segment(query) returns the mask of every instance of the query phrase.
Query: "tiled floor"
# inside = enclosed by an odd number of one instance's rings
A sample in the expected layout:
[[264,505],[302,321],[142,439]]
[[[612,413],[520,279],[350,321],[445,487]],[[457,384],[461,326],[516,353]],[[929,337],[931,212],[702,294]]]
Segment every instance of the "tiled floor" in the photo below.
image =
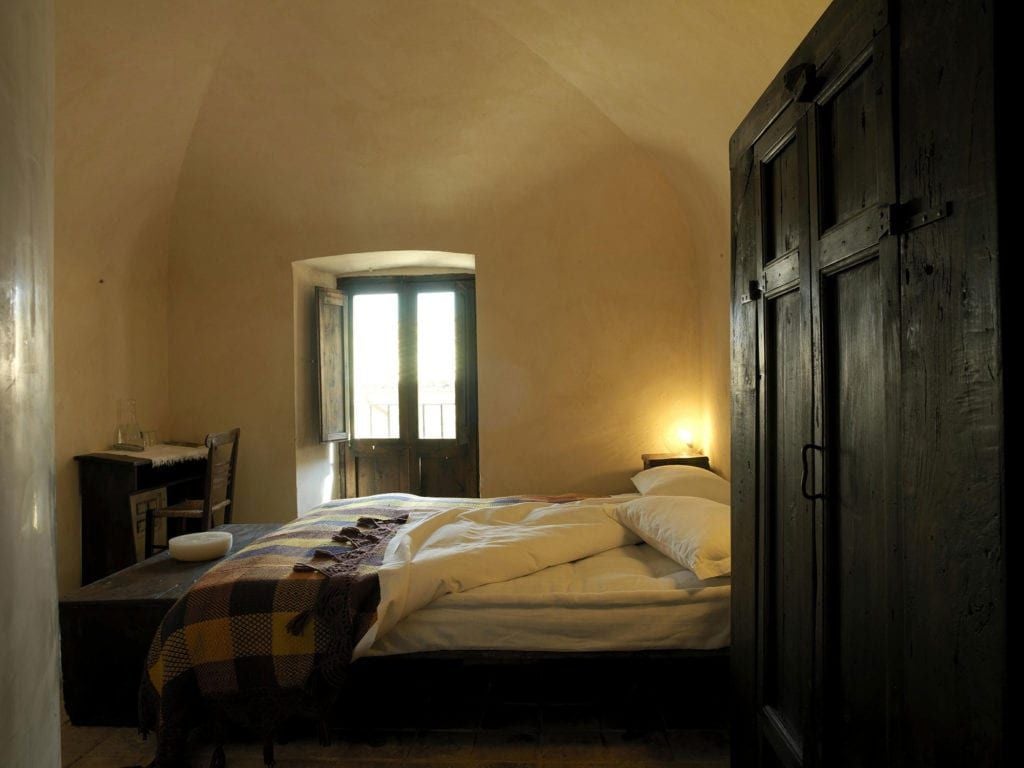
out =
[[[422,768],[470,768],[542,768],[590,766],[594,768],[664,766],[692,768],[728,768],[728,745],[723,731],[689,730],[661,730],[630,740],[621,732],[601,730],[552,732],[542,729],[540,733],[449,731],[389,732],[371,743],[336,742],[325,748],[310,738],[276,746],[278,768],[328,768],[363,768],[407,765]],[[78,768],[118,768],[147,764],[153,757],[153,741],[143,742],[133,729],[77,728],[64,726],[63,765]],[[226,747],[228,768],[263,768],[262,748],[254,744],[236,744]],[[209,762],[210,747],[198,747],[193,754],[193,765],[205,767]]]
[[[683,712],[672,702],[687,700],[691,681],[650,677],[650,689],[598,680],[543,681],[517,671],[463,679],[403,681],[404,696],[396,700],[393,685],[377,685],[383,694],[375,700],[362,700],[353,719],[339,718],[332,746],[321,746],[314,738],[298,738],[275,746],[278,768],[328,768],[382,768],[408,765],[412,768],[553,768],[557,766],[604,768],[671,766],[690,768],[727,768],[729,745],[719,714]],[[63,731],[63,765],[78,768],[121,768],[149,763],[155,747],[128,728],[81,728],[65,724]],[[262,768],[262,747],[252,742],[226,745],[228,768]],[[193,749],[193,766],[207,768],[212,747],[200,744]],[[571,690],[573,695],[551,695],[551,690]]]
[[[310,738],[276,746],[278,768],[316,767],[361,768],[408,765],[422,768],[467,767],[494,768],[549,768],[565,766],[601,768],[643,766],[674,766],[690,768],[728,768],[728,744],[723,730],[656,730],[634,737],[613,729],[556,730],[541,726],[534,731],[518,729],[463,731],[396,731],[376,733],[370,741],[351,742],[338,739],[326,748]],[[143,741],[132,728],[81,728],[65,725],[63,732],[63,765],[78,768],[118,768],[147,764],[153,757],[153,741]],[[232,744],[226,748],[228,768],[263,768],[262,749],[256,744]],[[209,762],[210,746],[198,746],[193,754],[193,765],[205,767]]]

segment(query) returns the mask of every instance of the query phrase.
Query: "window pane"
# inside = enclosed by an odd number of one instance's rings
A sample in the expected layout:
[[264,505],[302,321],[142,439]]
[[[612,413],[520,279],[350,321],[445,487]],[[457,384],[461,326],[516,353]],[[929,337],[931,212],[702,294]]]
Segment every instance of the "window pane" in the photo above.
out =
[[419,437],[425,439],[456,439],[455,412],[456,347],[455,330],[455,297],[453,292],[426,292],[417,294],[418,397],[419,409]]
[[358,294],[352,297],[353,318],[352,327],[353,350],[353,406],[354,434],[356,438],[396,438],[400,437],[399,418],[399,365],[398,294]]

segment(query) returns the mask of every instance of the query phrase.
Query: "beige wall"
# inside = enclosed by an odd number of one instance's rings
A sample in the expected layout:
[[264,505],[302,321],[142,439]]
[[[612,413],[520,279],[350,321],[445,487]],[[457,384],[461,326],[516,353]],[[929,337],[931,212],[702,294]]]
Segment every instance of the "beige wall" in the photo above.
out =
[[81,573],[78,473],[72,456],[109,447],[115,436],[118,398],[135,398],[141,425],[171,437],[170,403],[168,389],[168,260],[170,225],[178,172],[204,88],[223,43],[216,21],[223,24],[229,4],[219,4],[215,13],[204,0],[106,0],[60,0],[56,16],[54,320],[58,580],[63,593],[79,584]]
[[467,0],[475,8],[513,34],[581,92],[654,159],[675,190],[689,223],[693,256],[685,265],[700,286],[697,306],[687,308],[699,329],[700,411],[694,433],[716,470],[728,476],[730,454],[729,338],[730,266],[728,140],[750,107],[826,7],[829,0],[717,0],[713,2],[666,2],[658,0],[618,3],[587,0]]
[[239,510],[241,519],[284,519],[313,499],[324,450],[308,441],[296,368],[304,340],[296,336],[293,262],[342,253],[403,249],[433,249],[476,254],[480,303],[481,468],[484,493],[624,489],[642,451],[669,449],[672,424],[686,420],[717,469],[728,474],[728,136],[826,3],[822,0],[725,0],[715,3],[457,0],[422,3],[301,0],[284,5],[266,0],[61,0],[57,12],[56,345],[58,511],[62,589],[78,581],[78,511],[73,455],[110,442],[118,396],[135,396],[145,424],[182,439],[234,425],[243,426]]
[[[476,254],[477,273],[481,475],[483,493],[625,490],[642,451],[662,449],[665,421],[699,412],[699,331],[694,322],[697,293],[687,263],[691,248],[684,210],[656,165],[593,106],[514,39],[483,20],[467,28],[464,17],[447,7],[379,4],[367,9],[272,17],[248,28],[244,44],[228,46],[198,118],[180,178],[171,251],[171,399],[176,431],[186,433],[238,423],[244,431],[238,512],[252,519],[281,519],[295,514],[295,399],[292,261],[338,253],[418,247]],[[295,82],[330,83],[330,88],[296,89]],[[401,63],[387,52],[402,50]]]

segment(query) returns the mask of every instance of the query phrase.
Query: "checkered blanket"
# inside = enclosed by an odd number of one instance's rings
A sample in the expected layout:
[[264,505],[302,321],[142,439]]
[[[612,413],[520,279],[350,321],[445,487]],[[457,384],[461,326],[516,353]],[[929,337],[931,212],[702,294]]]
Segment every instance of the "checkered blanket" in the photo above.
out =
[[[396,494],[330,502],[264,537],[211,568],[166,615],[151,645],[140,691],[140,728],[158,732],[157,766],[187,765],[186,742],[188,733],[199,718],[217,723],[233,722],[255,727],[269,737],[280,722],[299,713],[323,717],[345,682],[353,647],[375,620],[380,593],[377,575],[387,544],[412,512],[440,511],[455,505],[496,506],[527,501],[570,501],[579,497],[513,497],[483,500],[425,498]],[[268,741],[267,761],[272,762],[272,741]]]

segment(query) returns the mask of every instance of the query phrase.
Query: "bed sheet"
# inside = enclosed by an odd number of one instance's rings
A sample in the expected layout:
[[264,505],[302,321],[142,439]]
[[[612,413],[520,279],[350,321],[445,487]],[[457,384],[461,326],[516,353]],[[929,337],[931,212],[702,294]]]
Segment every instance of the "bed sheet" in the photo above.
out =
[[578,561],[550,567],[526,576],[444,596],[403,618],[390,632],[376,641],[365,655],[374,656],[445,650],[590,651],[671,649],[718,649],[730,644],[730,579],[726,577],[700,581],[694,574],[645,544],[616,548]]

